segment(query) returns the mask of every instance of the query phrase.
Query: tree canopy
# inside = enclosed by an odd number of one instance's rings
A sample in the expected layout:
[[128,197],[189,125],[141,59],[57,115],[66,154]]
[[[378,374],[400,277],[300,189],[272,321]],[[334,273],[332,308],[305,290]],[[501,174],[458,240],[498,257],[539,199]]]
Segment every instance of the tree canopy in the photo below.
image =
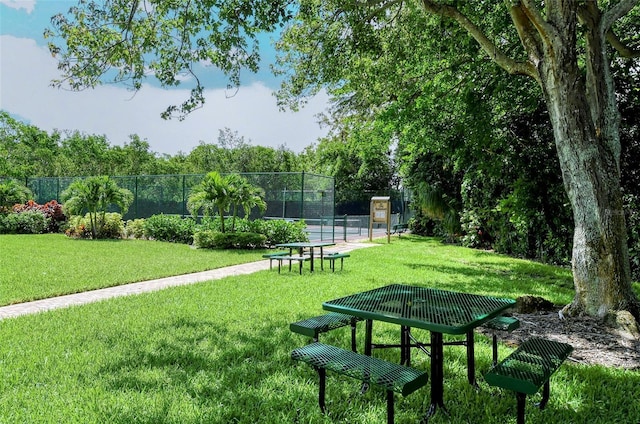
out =
[[[59,58],[61,77],[53,82],[55,86],[76,90],[99,85],[106,81],[127,84],[133,90],[139,90],[146,78],[153,75],[162,86],[169,87],[180,85],[186,74],[194,79],[190,97],[179,105],[170,105],[163,113],[163,117],[177,116],[181,118],[204,103],[203,86],[198,77],[197,68],[201,66],[214,66],[228,76],[230,86],[238,87],[242,70],[257,71],[260,61],[258,34],[265,32],[272,32],[292,14],[288,0],[269,1],[253,0],[228,1],[222,0],[190,1],[155,0],[79,0],[77,5],[70,8],[67,14],[58,14],[51,19],[52,26],[45,31],[51,53]],[[60,46],[60,36],[66,45]]]

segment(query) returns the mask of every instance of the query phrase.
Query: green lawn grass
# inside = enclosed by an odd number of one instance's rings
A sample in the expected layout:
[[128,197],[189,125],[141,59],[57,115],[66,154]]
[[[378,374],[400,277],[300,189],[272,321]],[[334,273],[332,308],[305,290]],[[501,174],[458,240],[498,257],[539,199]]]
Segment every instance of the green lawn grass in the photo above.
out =
[[261,259],[261,251],[248,251],[195,249],[183,244],[137,240],[84,240],[72,239],[60,234],[38,235],[0,235],[0,306],[140,281],[207,270]]
[[[322,301],[391,283],[405,283],[508,297],[527,294],[541,296],[561,305],[572,299],[571,276],[568,270],[442,244],[430,239],[405,236],[386,245],[386,239],[378,241],[379,246],[352,251],[342,272],[290,272],[265,271],[38,314],[0,321],[0,423],[342,423],[382,423],[387,415],[383,392],[375,388],[360,396],[357,381],[329,374],[327,392],[328,417],[320,414],[317,402],[317,374],[308,366],[290,361],[290,351],[309,341],[289,331],[288,323],[322,313]],[[639,372],[580,365],[567,361],[551,379],[551,400],[543,412],[532,405],[540,396],[533,396],[527,408],[527,423],[638,423],[640,406],[634,398],[640,384]],[[445,401],[451,416],[438,412],[429,423],[515,423],[515,395],[488,386],[479,375],[478,391],[467,383],[464,347],[445,347]],[[430,404],[428,386],[403,399],[396,395],[396,423],[417,423]],[[476,357],[478,375],[487,370],[491,361],[490,341],[477,334]],[[374,333],[376,342],[396,342],[399,327],[377,322]],[[349,329],[343,328],[322,336],[324,342],[348,348],[350,342]],[[412,366],[429,370],[429,357],[415,351]],[[375,356],[398,362],[398,350],[376,350]],[[358,328],[358,345],[362,347],[363,327]],[[415,329],[416,337],[427,339],[429,334]],[[500,354],[503,358],[511,349],[501,345]]]

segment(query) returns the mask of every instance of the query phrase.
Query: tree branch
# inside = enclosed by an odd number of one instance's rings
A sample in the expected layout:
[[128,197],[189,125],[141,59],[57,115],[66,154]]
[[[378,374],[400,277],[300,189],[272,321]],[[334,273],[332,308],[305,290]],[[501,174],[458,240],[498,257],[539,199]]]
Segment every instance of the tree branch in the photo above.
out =
[[[535,34],[539,34],[535,29],[526,13],[524,11],[521,4],[518,2],[512,2],[511,4],[507,4],[511,18],[518,33],[519,37],[529,56],[530,61],[535,65],[541,60],[542,54],[540,43]],[[509,0],[505,0],[505,3],[509,3]]]
[[486,36],[482,30],[456,8],[453,6],[441,4],[431,0],[422,0],[423,8],[428,12],[443,17],[453,19],[473,37],[478,42],[480,46],[494,62],[511,74],[526,75],[537,79],[537,73],[531,62],[519,62],[508,56],[493,42]]
[[589,26],[593,26],[597,24],[593,18],[593,14],[599,14],[599,28],[605,35],[607,42],[619,53],[621,57],[628,58],[633,58],[640,57],[640,50],[631,48],[619,38],[611,28],[615,21],[621,18],[633,8],[640,3],[640,0],[623,0],[607,11],[604,15],[600,15],[600,11],[595,3],[591,2],[586,5],[578,7],[578,14],[581,24]]
[[544,38],[549,35],[557,35],[557,31],[547,22],[541,14],[539,10],[537,5],[533,4],[532,0],[521,0],[522,5],[521,3],[520,7],[527,17],[531,23],[537,30],[540,35]]
[[607,33],[611,28],[614,23],[625,15],[629,12],[636,6],[640,4],[640,0],[621,0],[614,5],[608,10],[604,12],[601,22],[601,26],[603,33]]
[[631,49],[627,44],[623,43],[613,31],[609,30],[606,35],[606,39],[610,44],[622,57],[627,58],[636,58],[640,57],[640,50],[636,49]]

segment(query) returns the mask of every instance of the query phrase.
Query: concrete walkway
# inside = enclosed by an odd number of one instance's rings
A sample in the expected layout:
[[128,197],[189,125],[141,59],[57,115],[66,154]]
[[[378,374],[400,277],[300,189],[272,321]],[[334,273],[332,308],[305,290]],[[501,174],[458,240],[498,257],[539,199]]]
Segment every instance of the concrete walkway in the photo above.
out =
[[[170,287],[191,284],[206,281],[219,279],[229,276],[244,275],[263,270],[269,269],[269,260],[265,259],[261,261],[237,265],[201,272],[134,283],[46,299],[0,307],[0,320],[17,316],[42,312],[54,309],[95,302],[111,298],[139,294],[164,289]],[[376,244],[361,242],[341,242],[329,250],[338,250],[342,252],[346,252],[361,248],[376,246]]]

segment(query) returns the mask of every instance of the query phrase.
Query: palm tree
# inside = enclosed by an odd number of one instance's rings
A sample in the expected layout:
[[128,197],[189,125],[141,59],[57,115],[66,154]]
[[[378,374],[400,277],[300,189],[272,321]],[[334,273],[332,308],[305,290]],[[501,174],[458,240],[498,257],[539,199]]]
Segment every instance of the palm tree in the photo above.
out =
[[222,177],[218,172],[213,171],[207,174],[199,184],[193,190],[187,201],[187,207],[191,214],[196,217],[201,209],[204,216],[213,216],[217,210],[220,215],[221,221],[221,232],[225,233],[224,218],[225,212],[229,210],[230,203],[229,190],[229,184],[226,178]]
[[267,205],[264,199],[265,195],[264,191],[262,188],[254,186],[248,183],[241,188],[242,195],[240,197],[241,200],[240,203],[245,213],[245,218],[249,218],[252,209],[256,207],[262,212],[266,211]]
[[82,214],[83,210],[89,214],[92,237],[97,238],[100,227],[105,223],[105,215],[109,206],[114,205],[118,206],[121,210],[122,214],[125,214],[133,200],[133,194],[128,190],[120,187],[112,180],[107,176],[95,176],[73,181],[61,195],[63,203],[63,209],[67,215]]
[[264,200],[264,192],[261,188],[254,186],[247,181],[247,179],[237,174],[231,174],[226,177],[229,187],[229,196],[232,207],[232,231],[235,230],[235,220],[238,215],[238,207],[242,207],[246,218],[248,219],[251,211],[254,207],[258,207],[263,212],[265,211],[267,206]]
[[231,212],[232,220],[231,231],[235,231],[235,224],[238,208],[241,203],[243,199],[243,189],[248,183],[246,179],[238,174],[230,174],[225,177],[227,182],[229,190],[228,191],[229,199],[231,207]]

